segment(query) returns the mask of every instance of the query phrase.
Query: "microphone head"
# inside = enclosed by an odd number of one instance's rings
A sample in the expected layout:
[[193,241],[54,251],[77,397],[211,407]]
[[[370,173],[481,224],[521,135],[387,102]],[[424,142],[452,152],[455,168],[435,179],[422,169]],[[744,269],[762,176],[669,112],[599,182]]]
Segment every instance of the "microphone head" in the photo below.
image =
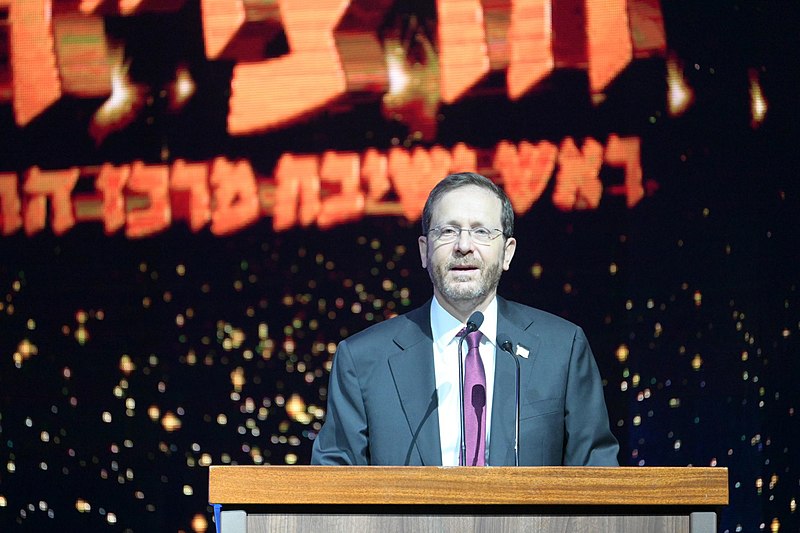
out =
[[513,355],[514,355],[514,346],[510,338],[507,334],[503,333],[498,333],[496,337],[497,345],[503,350]]
[[475,384],[472,389],[471,393],[472,392],[471,396],[472,404],[475,409],[483,409],[486,404],[486,391],[484,386],[480,384]]
[[470,333],[475,331],[479,329],[483,322],[484,318],[483,314],[479,311],[475,311],[475,312],[471,314],[466,324],[466,333]]

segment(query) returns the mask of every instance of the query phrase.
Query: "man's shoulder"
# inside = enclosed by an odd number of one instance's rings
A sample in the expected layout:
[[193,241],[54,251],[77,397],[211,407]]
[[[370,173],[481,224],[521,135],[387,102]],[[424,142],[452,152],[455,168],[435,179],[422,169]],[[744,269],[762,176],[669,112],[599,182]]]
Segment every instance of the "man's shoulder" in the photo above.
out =
[[569,331],[573,332],[580,327],[574,323],[564,318],[544,310],[510,300],[498,298],[499,312],[511,317],[519,317],[532,322],[535,326],[547,328],[549,330],[556,330]]
[[372,325],[350,336],[342,341],[352,346],[369,345],[376,343],[387,343],[399,336],[408,335],[417,335],[430,329],[430,301],[422,306]]

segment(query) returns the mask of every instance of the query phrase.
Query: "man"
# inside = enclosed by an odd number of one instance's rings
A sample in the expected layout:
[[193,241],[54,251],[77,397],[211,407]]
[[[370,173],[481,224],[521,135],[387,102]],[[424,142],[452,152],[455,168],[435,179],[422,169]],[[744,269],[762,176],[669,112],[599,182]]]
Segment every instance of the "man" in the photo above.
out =
[[[610,431],[599,373],[585,335],[579,327],[548,313],[497,297],[496,291],[502,272],[509,269],[517,244],[513,234],[514,213],[507,195],[487,178],[470,172],[447,176],[431,192],[424,208],[419,248],[423,268],[427,269],[433,284],[434,298],[418,309],[373,326],[339,343],[331,371],[326,421],[313,445],[312,464],[385,465],[450,465],[469,464],[498,466],[515,464],[515,363],[510,354],[498,347],[498,337],[509,339],[521,370],[519,465],[617,465],[618,443]],[[476,310],[484,314],[476,341],[471,341],[464,370],[459,369],[458,348],[466,324]],[[484,381],[464,388],[465,427],[472,428],[462,447],[460,373],[466,373],[465,383],[477,374]]]

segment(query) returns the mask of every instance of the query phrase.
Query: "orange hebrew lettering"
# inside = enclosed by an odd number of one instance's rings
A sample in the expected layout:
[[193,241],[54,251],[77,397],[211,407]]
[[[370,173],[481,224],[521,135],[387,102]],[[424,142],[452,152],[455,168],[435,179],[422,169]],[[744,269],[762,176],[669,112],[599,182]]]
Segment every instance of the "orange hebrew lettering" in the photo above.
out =
[[369,148],[364,155],[361,165],[361,177],[365,184],[367,192],[367,201],[376,202],[382,199],[391,190],[391,185],[388,175],[388,160],[386,155],[382,154],[374,148]]
[[508,95],[512,99],[518,99],[553,70],[554,66],[552,25],[551,0],[513,0],[511,10],[512,12],[508,38],[510,55],[507,76]]
[[628,9],[633,47],[635,57],[647,57],[658,54],[664,54],[666,50],[666,38],[662,13],[659,0],[629,0]]
[[82,13],[92,13],[99,12],[111,14],[127,16],[149,12],[174,12],[179,10],[186,2],[186,0],[84,0],[80,0],[79,11]]
[[556,184],[553,196],[553,202],[556,207],[566,211],[576,209],[594,208],[598,207],[602,194],[602,184],[599,178],[599,171],[602,164],[603,148],[601,144],[593,139],[587,138],[580,150],[570,136],[562,141],[558,157],[559,170],[556,175]]
[[125,232],[128,238],[139,238],[155,234],[162,231],[168,227],[171,221],[171,210],[169,200],[168,186],[169,171],[167,165],[146,165],[139,160],[133,163],[127,185],[127,189],[134,193],[145,195],[149,204],[145,208],[131,210],[128,214]]
[[171,171],[170,186],[173,214],[173,219],[188,219],[191,230],[197,232],[208,223],[211,218],[210,197],[208,185],[208,163],[189,163],[179,158],[173,165]]
[[105,233],[109,235],[114,233],[123,227],[126,221],[125,200],[123,192],[129,178],[131,169],[129,164],[118,167],[106,162],[101,168],[100,172],[94,187],[99,191],[102,199],[102,217]]
[[257,221],[259,214],[259,206],[256,181],[254,173],[249,161],[241,160],[234,163],[222,157],[217,157],[212,164],[210,183],[213,189],[211,220],[211,232],[216,235],[227,235],[235,232]]
[[60,98],[62,94],[61,83],[56,62],[51,24],[52,0],[12,0],[9,8],[10,36],[10,60],[12,68],[14,100],[13,105],[16,123],[23,127],[43,112]]
[[555,166],[558,150],[554,145],[546,141],[535,144],[525,141],[521,142],[519,147],[508,141],[503,140],[498,144],[492,166],[497,169],[502,177],[502,184],[512,203],[515,212],[519,214],[527,212],[531,207],[543,194]]
[[304,227],[310,224],[315,220],[320,208],[320,179],[318,174],[319,158],[314,155],[295,155],[288,153],[282,155],[275,168],[276,190],[275,205],[273,211],[273,228],[277,231],[286,230],[296,225],[299,221]]
[[633,207],[644,197],[643,176],[640,154],[641,140],[637,137],[620,138],[616,135],[610,135],[607,143],[605,155],[605,162],[612,166],[625,167],[625,179],[624,188],[627,208]]
[[438,37],[440,60],[440,79],[442,102],[453,103],[489,72],[490,67],[483,16],[483,9],[479,0],[437,0],[438,26]]
[[0,173],[0,230],[3,235],[10,235],[19,230],[22,226],[22,219],[21,212],[22,206],[19,194],[17,189],[18,185],[18,179],[15,173]]
[[632,59],[633,47],[629,25],[627,6],[628,0],[585,0],[587,44],[589,61],[589,77],[591,93],[598,93],[603,91],[606,87]]
[[458,142],[453,148],[451,152],[452,161],[449,172],[453,173],[464,172],[474,172],[477,168],[477,154],[476,150],[469,148],[464,142]]
[[389,155],[389,172],[394,190],[398,196],[405,216],[411,222],[419,219],[429,192],[450,170],[452,161],[450,153],[444,148],[436,146],[429,150],[419,147],[414,148],[411,154],[403,148],[391,148]]
[[280,12],[290,51],[288,55],[259,62],[239,63],[234,68],[232,80],[228,129],[231,134],[240,135],[269,130],[292,121],[324,105],[346,90],[345,75],[332,33],[348,4],[348,0],[280,0]]
[[338,186],[338,192],[326,196],[322,199],[320,211],[317,220],[318,226],[323,229],[328,229],[336,225],[359,219],[363,216],[365,205],[365,194],[360,190],[359,161],[359,155],[355,153],[339,153],[332,151],[326,151],[323,155],[319,173],[323,187],[327,185]]
[[32,235],[44,229],[47,209],[47,199],[50,198],[51,218],[51,225],[53,232],[57,235],[61,235],[74,226],[75,220],[71,202],[71,193],[77,182],[79,175],[79,168],[74,168],[62,170],[44,171],[35,166],[27,171],[23,187],[26,199],[24,208],[23,221],[25,231],[27,235]]

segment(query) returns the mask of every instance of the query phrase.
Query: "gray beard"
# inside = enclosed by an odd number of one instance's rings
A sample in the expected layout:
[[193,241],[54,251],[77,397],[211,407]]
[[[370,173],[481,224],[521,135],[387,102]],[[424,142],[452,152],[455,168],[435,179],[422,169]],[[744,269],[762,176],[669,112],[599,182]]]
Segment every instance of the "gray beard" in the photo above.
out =
[[449,300],[454,302],[458,301],[462,302],[479,301],[483,299],[491,292],[497,289],[502,272],[499,263],[496,263],[487,268],[485,264],[481,264],[482,269],[478,285],[476,286],[467,287],[460,283],[446,283],[445,278],[452,263],[446,265],[442,265],[435,269],[431,273],[431,278],[435,288],[445,297]]

